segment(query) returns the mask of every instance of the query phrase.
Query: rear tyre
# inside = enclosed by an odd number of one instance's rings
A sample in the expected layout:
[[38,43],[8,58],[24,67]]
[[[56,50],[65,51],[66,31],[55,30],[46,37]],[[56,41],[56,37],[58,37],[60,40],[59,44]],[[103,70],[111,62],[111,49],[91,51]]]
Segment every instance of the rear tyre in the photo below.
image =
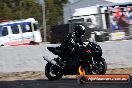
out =
[[46,77],[50,80],[60,80],[58,79],[62,78],[63,74],[61,69],[60,68],[56,66],[51,64],[52,63],[47,63],[45,67],[45,73]]

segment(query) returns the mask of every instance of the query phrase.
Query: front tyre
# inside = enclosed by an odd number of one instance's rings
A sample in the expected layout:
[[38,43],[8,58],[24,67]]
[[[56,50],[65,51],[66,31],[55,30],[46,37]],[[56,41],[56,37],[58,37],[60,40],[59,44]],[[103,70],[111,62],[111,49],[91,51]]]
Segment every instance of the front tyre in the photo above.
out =
[[92,66],[92,70],[93,74],[105,74],[107,69],[107,65],[105,59],[101,57],[99,58],[94,58]]
[[56,66],[51,64],[52,63],[47,63],[45,67],[45,73],[46,77],[50,80],[60,80],[58,79],[62,78],[63,74],[61,69],[60,68]]

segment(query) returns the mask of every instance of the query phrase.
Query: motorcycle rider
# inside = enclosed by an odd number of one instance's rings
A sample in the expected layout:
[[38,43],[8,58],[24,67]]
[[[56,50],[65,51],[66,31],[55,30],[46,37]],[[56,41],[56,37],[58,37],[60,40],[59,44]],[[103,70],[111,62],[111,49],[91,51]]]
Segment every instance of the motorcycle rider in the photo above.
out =
[[[60,47],[62,53],[62,57],[64,58],[60,58],[67,61],[68,64],[71,59],[69,58],[72,58],[72,64],[77,64],[75,63],[79,62],[77,58],[78,58],[77,53],[81,54],[78,52],[78,50],[81,46],[82,48],[84,44],[82,40],[82,36],[84,36],[86,30],[86,26],[85,26],[81,24],[78,24],[74,26],[74,31],[73,32],[68,34],[68,35],[61,44]],[[89,74],[92,74],[92,70],[93,69],[89,68],[88,69]],[[90,67],[90,64],[87,64],[88,67]],[[66,69],[65,65],[64,68],[65,69]]]
[[61,53],[64,55],[61,55],[65,58],[69,58],[75,55],[75,54],[77,50],[77,48],[78,50],[80,46],[84,46],[83,45],[82,39],[81,39],[84,34],[85,34],[85,30],[86,30],[84,25],[80,24],[78,24],[74,26],[74,31],[73,32],[68,34],[68,35],[61,44],[60,47]]

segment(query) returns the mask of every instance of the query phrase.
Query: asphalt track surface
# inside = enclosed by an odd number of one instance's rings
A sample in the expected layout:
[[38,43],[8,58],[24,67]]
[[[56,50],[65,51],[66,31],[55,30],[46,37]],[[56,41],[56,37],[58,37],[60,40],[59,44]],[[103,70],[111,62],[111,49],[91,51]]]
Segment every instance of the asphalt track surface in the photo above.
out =
[[[132,88],[132,81],[129,83],[98,83],[97,85],[97,83],[81,84],[82,85],[78,84],[77,85],[77,80],[75,79],[63,79],[55,81],[50,81],[46,79],[42,79],[40,80],[25,80],[9,81],[0,81],[0,88]],[[131,78],[132,80],[132,77]]]

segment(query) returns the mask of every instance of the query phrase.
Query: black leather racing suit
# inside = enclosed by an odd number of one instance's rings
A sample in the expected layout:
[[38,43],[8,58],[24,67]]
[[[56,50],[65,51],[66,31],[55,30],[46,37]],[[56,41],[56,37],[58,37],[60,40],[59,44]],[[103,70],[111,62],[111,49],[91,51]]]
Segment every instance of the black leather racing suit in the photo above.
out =
[[78,36],[77,33],[76,35],[74,31],[73,33],[69,33],[68,35],[61,44],[60,47],[61,51],[63,55],[63,57],[67,57],[68,58],[74,56],[76,52],[79,48],[80,44],[82,47],[83,43],[81,39],[81,36]]

